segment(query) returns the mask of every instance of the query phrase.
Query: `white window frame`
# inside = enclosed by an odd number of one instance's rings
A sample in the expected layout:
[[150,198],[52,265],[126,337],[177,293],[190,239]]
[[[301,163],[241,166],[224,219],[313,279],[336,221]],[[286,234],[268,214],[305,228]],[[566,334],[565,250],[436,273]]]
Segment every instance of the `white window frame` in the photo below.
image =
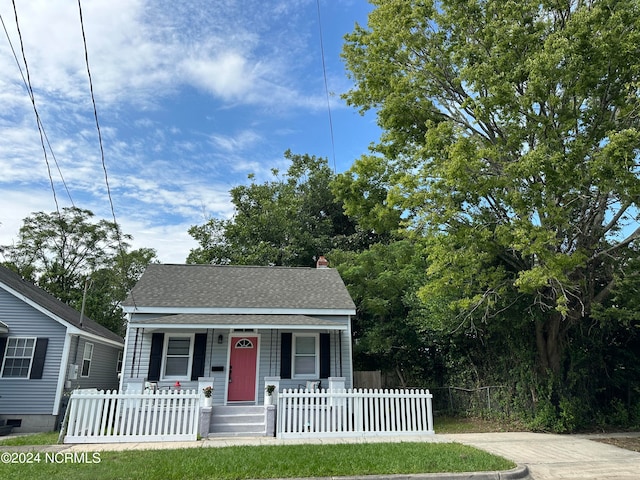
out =
[[123,350],[119,350],[118,353],[116,365],[116,373],[119,374],[122,372],[123,360]]
[[[94,348],[94,344],[90,342],[85,342],[83,352],[82,362],[80,370],[81,374],[81,378],[86,378],[90,377],[91,366],[92,364],[92,359]],[[88,367],[85,375],[85,362],[88,362]]]
[[[301,379],[315,379],[319,378],[320,364],[320,356],[319,333],[294,333],[292,341],[292,353],[291,351],[292,363],[291,370],[292,374],[292,378]],[[297,338],[302,338],[314,338],[315,342],[314,363],[314,372],[306,374],[296,374],[296,362],[298,355],[296,351],[297,345]],[[309,354],[304,356],[310,356]]]
[[[0,378],[9,379],[29,379],[31,374],[31,370],[33,365],[33,360],[35,352],[37,340],[37,337],[8,337],[7,340],[3,357],[2,364],[0,367]],[[4,373],[6,362],[8,358],[15,359],[24,359],[29,358],[29,367],[26,376],[5,376]],[[10,342],[13,340],[15,343],[19,340],[33,340],[33,345],[30,358],[25,356],[19,356],[15,355],[11,356],[8,356],[8,352],[10,347]]]
[[[191,375],[193,359],[194,342],[195,334],[165,334],[163,349],[161,377],[162,380],[191,380]],[[166,375],[165,372],[166,368],[168,347],[170,339],[175,339],[177,338],[188,338],[190,343],[187,364],[187,371],[185,375]]]

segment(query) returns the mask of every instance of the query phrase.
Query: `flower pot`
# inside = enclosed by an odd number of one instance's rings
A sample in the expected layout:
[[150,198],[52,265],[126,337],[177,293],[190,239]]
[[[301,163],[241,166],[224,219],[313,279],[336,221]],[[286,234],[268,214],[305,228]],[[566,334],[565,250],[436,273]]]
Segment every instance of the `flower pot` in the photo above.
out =
[[271,395],[266,395],[265,398],[265,405],[272,405],[273,403],[273,396]]
[[212,407],[212,397],[204,397],[204,400],[203,407],[208,408],[208,407]]

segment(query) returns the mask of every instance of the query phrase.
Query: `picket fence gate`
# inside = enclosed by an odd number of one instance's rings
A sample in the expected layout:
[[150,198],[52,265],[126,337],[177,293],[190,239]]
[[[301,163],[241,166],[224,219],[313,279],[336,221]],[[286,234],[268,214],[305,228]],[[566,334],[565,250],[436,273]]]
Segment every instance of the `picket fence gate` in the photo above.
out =
[[102,443],[172,441],[196,441],[198,432],[199,406],[200,394],[195,390],[161,390],[156,392],[149,391],[133,394],[114,391],[74,391],[71,395],[65,425],[64,443]]
[[276,434],[279,438],[371,436],[433,434],[432,394],[427,390],[401,390],[355,389],[323,390],[314,391],[293,389],[284,391],[278,394],[277,424]]

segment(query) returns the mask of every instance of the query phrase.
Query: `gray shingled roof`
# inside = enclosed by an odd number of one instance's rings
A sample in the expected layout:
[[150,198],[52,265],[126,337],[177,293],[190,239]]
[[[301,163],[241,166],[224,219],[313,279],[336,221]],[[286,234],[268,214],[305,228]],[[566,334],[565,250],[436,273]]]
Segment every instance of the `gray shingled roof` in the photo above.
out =
[[[33,284],[23,279],[18,275],[12,271],[4,267],[0,266],[0,282],[32,301],[51,313],[87,333],[93,334],[123,344],[123,338],[112,332],[105,327],[85,316],[80,324],[80,312],[59,300]],[[10,331],[11,326],[11,322],[9,318],[4,318],[5,322],[7,323]]]
[[200,265],[150,264],[123,305],[127,307],[206,308],[262,308],[285,309],[340,309],[355,310],[355,306],[337,270],[326,268],[306,268]]
[[219,314],[178,314],[151,318],[136,319],[134,323],[137,325],[148,325],[152,324],[173,325],[179,326],[184,325],[205,325],[211,329],[211,325],[235,327],[246,325],[256,329],[259,326],[312,326],[314,327],[323,326],[330,329],[346,329],[347,325],[343,322],[340,322],[303,315],[272,315],[250,314],[237,315]]

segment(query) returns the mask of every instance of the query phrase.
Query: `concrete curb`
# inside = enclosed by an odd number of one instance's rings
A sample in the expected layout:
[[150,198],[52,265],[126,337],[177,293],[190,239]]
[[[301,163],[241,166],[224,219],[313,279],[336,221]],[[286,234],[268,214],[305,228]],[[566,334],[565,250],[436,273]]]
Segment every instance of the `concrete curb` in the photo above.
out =
[[331,477],[312,477],[296,479],[273,479],[276,480],[533,480],[527,466],[523,465],[507,471],[474,472],[452,473],[411,474],[377,475]]

